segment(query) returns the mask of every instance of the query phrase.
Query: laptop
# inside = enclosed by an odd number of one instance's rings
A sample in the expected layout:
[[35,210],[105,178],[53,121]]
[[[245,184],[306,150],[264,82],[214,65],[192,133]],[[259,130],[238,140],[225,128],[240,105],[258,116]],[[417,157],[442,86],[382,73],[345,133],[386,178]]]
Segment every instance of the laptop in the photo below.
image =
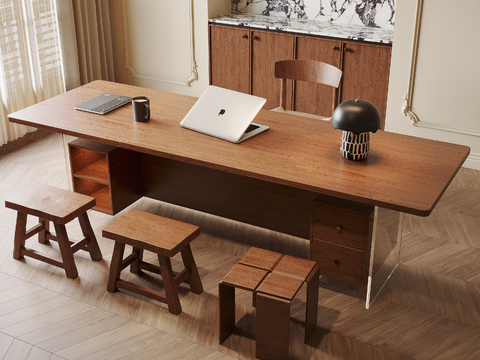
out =
[[75,109],[89,112],[103,115],[119,107],[131,102],[132,98],[124,96],[109,93],[105,93],[101,95],[85,102],[76,106]]
[[266,102],[266,99],[231,90],[210,85],[204,92],[181,122],[182,127],[212,136],[235,143],[239,143],[259,134],[269,129],[270,127],[251,122]]

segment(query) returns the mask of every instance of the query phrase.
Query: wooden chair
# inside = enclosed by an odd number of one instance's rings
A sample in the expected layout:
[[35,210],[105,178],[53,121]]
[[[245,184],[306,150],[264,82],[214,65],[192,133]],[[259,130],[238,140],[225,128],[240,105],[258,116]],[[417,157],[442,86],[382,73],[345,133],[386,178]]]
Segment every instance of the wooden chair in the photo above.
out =
[[[324,120],[330,120],[330,118],[318,115],[301,112],[286,110],[287,86],[287,80],[296,80],[312,82],[328,85],[334,87],[333,91],[335,92],[339,85],[342,74],[342,71],[334,66],[319,61],[311,60],[283,60],[275,62],[275,77],[282,79],[281,85],[280,102],[280,107],[271,110],[273,111],[282,112]],[[332,113],[335,107],[335,100],[332,104]],[[333,99],[337,99],[335,95]]]
[[[170,312],[177,315],[182,312],[177,287],[183,282],[188,283],[193,293],[200,295],[203,291],[203,286],[191,251],[190,244],[200,233],[198,226],[189,224],[133,209],[103,228],[103,236],[115,240],[114,250],[111,263],[107,291],[114,292],[120,288],[142,295],[167,304]],[[162,276],[165,294],[120,278],[121,271],[129,265],[131,273],[137,274],[142,270],[153,272]],[[170,259],[179,252],[181,253],[185,269],[178,273],[173,271]],[[160,266],[143,261],[143,254],[144,250],[150,251],[157,254]],[[133,249],[132,254],[123,260],[125,244],[131,245]]]
[[[17,211],[17,217],[14,241],[13,257],[18,260],[26,256],[33,258],[64,269],[68,278],[76,278],[78,274],[73,255],[78,250],[88,251],[92,260],[98,261],[102,259],[102,255],[86,212],[95,205],[95,199],[89,196],[45,185],[37,185],[26,190],[11,199],[5,201],[5,206]],[[39,242],[45,244],[50,240],[57,241],[61,254],[62,262],[48,257],[35,250],[25,247],[25,240],[39,233]],[[69,241],[66,230],[65,225],[77,217],[85,238],[75,243]],[[27,231],[27,215],[39,216],[39,223]],[[55,235],[50,232],[49,224],[50,220],[55,225]]]

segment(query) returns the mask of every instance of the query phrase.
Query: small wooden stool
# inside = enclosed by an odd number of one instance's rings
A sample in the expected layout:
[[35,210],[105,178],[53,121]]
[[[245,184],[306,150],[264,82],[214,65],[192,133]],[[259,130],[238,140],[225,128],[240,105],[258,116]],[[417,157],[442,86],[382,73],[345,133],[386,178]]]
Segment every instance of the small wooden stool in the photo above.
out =
[[[12,198],[5,201],[5,206],[17,211],[17,217],[14,241],[13,257],[18,260],[28,256],[47,263],[64,269],[68,278],[77,278],[78,272],[74,260],[73,254],[81,249],[89,252],[92,260],[98,261],[103,258],[86,211],[95,206],[95,198],[46,185],[37,185]],[[50,258],[34,250],[25,247],[25,240],[39,233],[39,242],[45,244],[50,240],[58,241],[63,263]],[[66,230],[65,224],[78,217],[83,234],[86,238],[75,243],[69,241]],[[39,216],[39,223],[27,231],[27,215]],[[49,220],[54,223],[56,235],[52,234],[49,230]]]
[[263,359],[288,359],[289,345],[290,304],[303,284],[307,282],[307,292],[305,322],[305,333],[304,342],[306,343],[316,327],[317,323],[319,278],[319,267],[315,261],[285,255],[271,272],[267,276],[258,287],[256,295],[257,314],[256,319],[256,357]]
[[246,290],[252,292],[253,296],[253,306],[255,306],[255,297],[254,292],[268,273],[268,271],[261,269],[248,266],[241,264],[236,264],[219,284],[219,342],[221,345],[233,331],[235,326],[235,288]]
[[[182,282],[189,283],[192,292],[200,295],[203,291],[203,286],[191,251],[190,242],[200,234],[199,227],[145,212],[133,209],[110,224],[103,229],[103,236],[115,240],[114,248],[107,287],[108,292],[114,292],[120,288],[148,297],[167,304],[170,312],[177,315],[182,311],[179,299],[177,288]],[[160,292],[120,279],[120,272],[129,265],[131,273],[138,274],[142,269],[162,275],[165,293]],[[185,268],[182,272],[177,273],[172,270],[170,258],[177,254],[179,251],[181,254]],[[147,250],[157,254],[160,267],[143,261],[143,250]],[[125,244],[131,245],[133,249],[132,254],[123,260]]]
[[307,295],[305,325],[305,342],[307,342],[317,323],[319,276],[319,267],[315,261],[303,259],[253,247],[225,277],[219,284],[219,342],[222,343],[233,331],[235,324],[235,288],[239,288],[252,291],[253,295],[253,306],[256,306],[256,357],[263,359],[288,359],[289,343],[290,304],[305,281],[307,284]]

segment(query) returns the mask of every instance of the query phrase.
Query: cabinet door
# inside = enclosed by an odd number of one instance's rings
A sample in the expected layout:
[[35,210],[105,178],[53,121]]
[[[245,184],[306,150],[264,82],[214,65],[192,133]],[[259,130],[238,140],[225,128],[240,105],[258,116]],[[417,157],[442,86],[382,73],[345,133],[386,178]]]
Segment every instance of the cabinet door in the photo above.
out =
[[[295,84],[294,110],[324,116],[331,116],[336,105],[338,94],[338,90],[330,86],[300,81],[296,81]],[[297,36],[296,43],[296,58],[306,60],[317,60],[340,68],[341,64],[341,41],[311,37]]]
[[341,97],[341,101],[355,98],[359,98],[367,100],[373,103],[378,109],[382,118],[382,129],[384,128],[386,109],[390,66],[391,47],[387,46],[364,44],[345,42],[343,46],[344,53]]
[[213,25],[209,27],[210,29],[210,75],[211,73],[210,83],[217,86],[250,94],[250,49],[249,30]]
[[[261,31],[252,31],[252,64],[251,68],[252,74],[252,95],[263,97],[267,99],[264,109],[271,109],[280,106],[280,102],[281,80],[275,78],[274,69],[274,62],[281,60],[289,60],[293,59],[293,46],[294,36],[292,35]],[[288,88],[287,95],[287,104],[291,104],[292,92],[292,82],[286,84]],[[288,105],[287,110],[292,108]]]

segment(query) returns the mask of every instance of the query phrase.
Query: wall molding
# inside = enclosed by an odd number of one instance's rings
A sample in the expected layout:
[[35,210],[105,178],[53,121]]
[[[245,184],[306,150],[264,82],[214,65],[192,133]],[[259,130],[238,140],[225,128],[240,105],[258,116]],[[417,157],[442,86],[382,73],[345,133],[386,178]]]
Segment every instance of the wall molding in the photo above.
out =
[[[422,21],[422,16],[424,5],[424,0],[417,0],[416,15],[411,63],[410,69],[408,89],[404,99],[405,101],[401,111],[404,116],[408,117],[412,125],[423,128],[439,130],[460,134],[480,137],[480,132],[478,131],[452,127],[430,122],[426,122],[422,121],[412,108],[412,106],[414,95],[415,82],[417,67],[418,54]],[[480,159],[477,155],[477,160],[480,160]],[[472,157],[473,153],[469,156]]]
[[468,159],[480,162],[480,153],[470,153]]
[[423,8],[423,0],[418,0],[416,10],[416,19],[415,24],[413,44],[412,55],[409,74],[409,79],[408,88],[407,92],[405,96],[405,102],[402,108],[402,114],[410,119],[412,125],[417,125],[421,122],[418,116],[412,109],[412,104],[413,100],[417,60],[419,44],[421,24]]
[[194,16],[193,12],[194,6],[194,0],[182,0],[189,2],[189,21],[190,29],[189,27],[190,43],[190,66],[189,73],[185,75],[185,79],[176,79],[160,77],[149,74],[139,73],[132,62],[132,58],[130,54],[131,51],[129,45],[129,27],[127,17],[125,14],[127,13],[127,0],[122,0],[124,26],[125,52],[125,68],[130,71],[133,77],[162,82],[185,86],[189,86],[190,88],[192,82],[198,80],[197,63],[195,57],[195,41]]

